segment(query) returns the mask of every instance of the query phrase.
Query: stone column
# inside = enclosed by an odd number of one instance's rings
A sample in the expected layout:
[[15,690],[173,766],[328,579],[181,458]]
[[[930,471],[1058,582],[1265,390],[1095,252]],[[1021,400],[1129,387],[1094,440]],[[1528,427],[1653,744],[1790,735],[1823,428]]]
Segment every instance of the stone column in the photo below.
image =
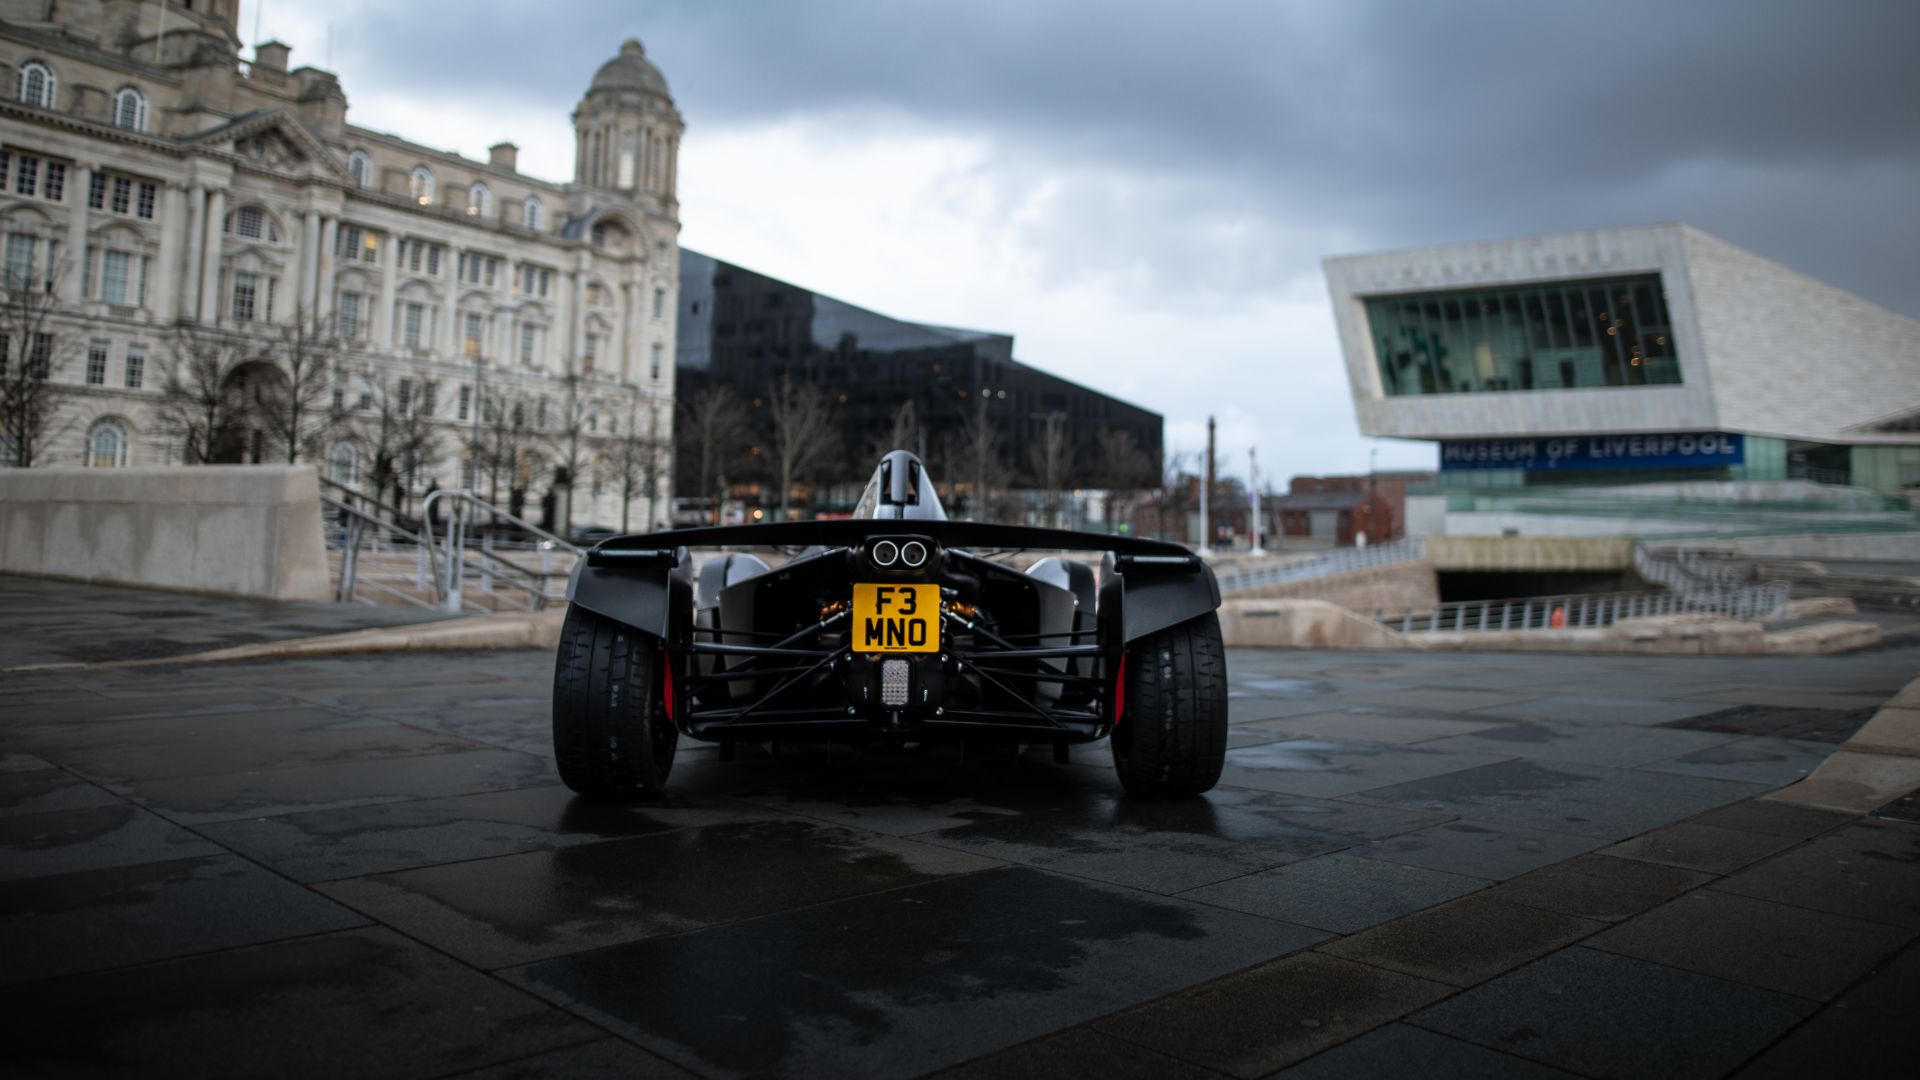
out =
[[206,204],[206,191],[198,183],[190,188],[188,200],[187,243],[186,265],[179,269],[182,283],[179,314],[183,319],[198,319],[201,272],[201,266],[204,256],[204,227]]
[[69,171],[67,190],[73,194],[69,199],[70,211],[65,243],[67,264],[61,275],[58,290],[60,296],[66,303],[78,303],[82,298],[84,276],[87,268],[88,220],[88,197],[92,166],[77,163]]
[[459,259],[463,249],[450,245],[442,264],[447,278],[446,292],[443,302],[438,338],[438,351],[449,360],[457,357],[455,324],[457,317],[459,292],[462,285],[458,275]]
[[202,253],[203,257],[199,298],[199,321],[205,324],[217,324],[219,320],[219,294],[218,275],[221,262],[222,240],[222,227],[224,222],[226,197],[224,190],[215,189],[209,192],[202,232],[204,236]]
[[158,211],[160,215],[160,238],[158,255],[155,262],[148,307],[158,322],[178,316],[185,275],[179,271],[183,257],[182,242],[186,235],[186,213],[182,189],[177,185],[168,182],[162,186]]
[[320,215],[317,209],[309,209],[305,214],[299,265],[300,286],[297,314],[302,323],[311,324],[314,319],[317,305],[318,277],[318,259],[320,243]]
[[322,220],[320,244],[316,262],[315,317],[321,326],[326,327],[333,316],[334,294],[334,250],[337,243],[339,220],[336,216],[325,216]]
[[397,326],[398,320],[395,308],[396,289],[399,272],[399,252],[403,237],[395,231],[386,237],[386,247],[381,256],[381,280],[378,306],[375,312],[375,339],[378,346],[388,352],[393,352],[398,337]]

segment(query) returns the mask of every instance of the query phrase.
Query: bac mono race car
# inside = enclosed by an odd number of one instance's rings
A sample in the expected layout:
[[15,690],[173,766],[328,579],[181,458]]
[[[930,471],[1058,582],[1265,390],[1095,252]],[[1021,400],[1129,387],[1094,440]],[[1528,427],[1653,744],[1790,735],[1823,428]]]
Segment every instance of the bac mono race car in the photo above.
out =
[[[852,519],[698,528],[608,538],[589,551],[574,571],[556,669],[552,730],[560,776],[576,792],[599,797],[651,796],[662,792],[681,736],[719,743],[724,760],[738,743],[846,742],[881,753],[947,743],[1051,744],[1062,761],[1069,745],[1108,738],[1119,779],[1131,795],[1190,795],[1212,788],[1221,773],[1227,738],[1227,689],[1216,579],[1205,562],[1177,544],[1051,529],[947,520],[919,459],[896,450],[880,462]],[[745,552],[708,556],[695,572],[689,550],[742,547],[798,550],[777,568]],[[996,558],[1015,551],[1101,552],[1099,564],[1049,555],[1020,570]]]

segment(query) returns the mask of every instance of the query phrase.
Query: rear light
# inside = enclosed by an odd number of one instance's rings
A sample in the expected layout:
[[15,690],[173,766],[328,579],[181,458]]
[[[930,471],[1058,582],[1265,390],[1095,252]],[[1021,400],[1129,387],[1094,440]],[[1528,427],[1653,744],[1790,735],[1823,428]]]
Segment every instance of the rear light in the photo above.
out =
[[1117,728],[1123,716],[1125,706],[1126,654],[1123,650],[1118,666],[1114,685],[1112,725]]
[[674,695],[673,667],[670,652],[663,647],[662,654],[663,688],[666,717],[669,723],[674,723],[675,704]]
[[898,708],[906,705],[910,695],[910,671],[908,661],[900,658],[891,658],[883,661],[881,665],[881,675],[880,698],[882,705],[889,708]]

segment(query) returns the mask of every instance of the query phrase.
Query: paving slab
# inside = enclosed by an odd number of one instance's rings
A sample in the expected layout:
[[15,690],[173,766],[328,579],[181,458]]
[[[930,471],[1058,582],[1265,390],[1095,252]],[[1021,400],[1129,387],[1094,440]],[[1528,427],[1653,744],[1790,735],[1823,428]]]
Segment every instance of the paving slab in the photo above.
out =
[[1378,927],[1318,946],[1320,951],[1460,987],[1473,986],[1606,928],[1606,923],[1521,905],[1481,893],[1403,917]]
[[1273,1075],[1290,1080],[1391,1080],[1415,1073],[1423,1080],[1573,1080],[1573,1074],[1404,1023],[1392,1023],[1365,1034]]
[[1827,1007],[1734,1073],[1735,1080],[1801,1080],[1812,1076],[1889,1077],[1909,1074],[1920,1057],[1920,1024],[1914,1024],[1913,1006],[1920,998],[1920,946],[1910,946],[1896,957],[1879,965]]
[[1070,1076],[1095,1076],[1117,1080],[1225,1080],[1228,1075],[1163,1054],[1088,1027],[1078,1027],[1034,1040],[932,1075],[928,1080],[1054,1080]]
[[352,806],[553,784],[558,778],[551,761],[515,751],[484,749],[281,768],[268,771],[132,781],[114,787],[117,791],[184,824],[196,824]]
[[1601,847],[1605,842],[1591,837],[1458,818],[1448,822],[1378,840],[1351,849],[1350,854],[1493,880],[1504,880]]
[[1407,715],[1359,709],[1344,709],[1336,711],[1317,712],[1252,723],[1238,730],[1257,730],[1297,736],[1314,736],[1339,740],[1406,745],[1505,726],[1505,720],[1478,721],[1465,719]]
[[1720,875],[1728,874],[1792,846],[1796,840],[1769,834],[1723,828],[1690,820],[1669,825],[1604,850],[1602,854],[1618,858],[1653,862]]
[[1760,783],[1772,787],[1785,786],[1807,777],[1835,752],[1836,747],[1824,742],[1768,737],[1749,737],[1737,739],[1645,765],[1647,771]]
[[1547,720],[1567,722],[1641,726],[1662,724],[1707,714],[1723,709],[1724,705],[1717,702],[1692,702],[1653,698],[1609,696],[1591,695],[1556,696],[1474,710],[1474,715],[1519,720]]
[[1575,945],[1413,1015],[1409,1023],[1583,1075],[1615,1077],[1719,1078],[1813,1012],[1817,1003],[1804,999]]
[[1802,708],[1852,711],[1877,708],[1887,700],[1887,695],[1875,692],[1866,693],[1817,689],[1804,685],[1774,683],[1708,691],[1683,695],[1685,700]]
[[1537,699],[1546,695],[1535,692],[1510,693],[1484,689],[1467,689],[1433,686],[1415,686],[1404,689],[1385,691],[1365,691],[1343,695],[1344,700],[1428,711],[1459,712],[1516,704]]
[[697,805],[676,797],[637,805],[587,800],[557,784],[504,791],[212,823],[196,827],[200,834],[259,861],[298,881],[314,882],[561,847],[688,826],[765,818],[773,815],[752,806]]
[[1180,893],[1181,897],[1337,933],[1351,933],[1483,888],[1489,883],[1482,879],[1340,853],[1322,856]]
[[1710,888],[1695,891],[1596,936],[1585,943],[1591,947],[1816,1000],[1827,1000],[1839,994],[1845,987],[1919,934],[1920,928],[1899,928],[1721,892]]
[[287,1078],[406,1078],[444,1074],[594,1040],[603,1034],[574,1017],[383,928],[352,930],[169,961],[132,970],[54,980],[0,992],[11,1032],[4,1052],[16,1075],[204,1076],[218,1072]]
[[107,790],[27,755],[10,755],[17,760],[40,762],[41,768],[0,768],[0,816],[117,805],[123,800]]
[[1690,818],[1690,823],[1764,834],[1794,840],[1810,839],[1857,821],[1857,816],[1763,799],[1755,799],[1730,804]]
[[701,931],[608,948],[510,970],[506,977],[703,1076],[912,1076],[960,1063],[1295,950],[1319,937],[1310,930],[1022,868],[1012,868],[955,878]]
[[0,817],[0,882],[222,853],[217,846],[153,813],[122,803],[111,805]]
[[366,918],[238,857],[224,854],[93,870],[13,882],[0,891],[0,954],[8,959],[0,968],[0,985],[99,970],[365,925]]
[[1715,879],[1706,873],[1600,855],[1586,855],[1538,870],[1492,887],[1484,895],[1582,918],[1610,922],[1626,920]]
[[1452,992],[1447,985],[1313,952],[1264,964],[1244,973],[1107,1018],[1094,1025],[1097,1029],[1173,1056],[1241,1078],[1262,1077],[1405,1015]]
[[610,945],[696,929],[999,866],[992,860],[895,838],[865,836],[831,826],[795,819],[694,827],[632,838],[338,881],[318,886],[323,893],[483,969],[494,969]]
[[1429,750],[1424,746],[1405,746],[1321,738],[1283,740],[1256,747],[1228,751],[1222,777],[1224,783],[1273,791],[1331,798],[1471,768],[1509,758],[1514,755],[1458,750]]
[[1612,722],[1559,720],[1515,721],[1475,732],[1424,743],[1420,749],[1432,751],[1463,750],[1491,754],[1504,758],[1517,757],[1621,767],[1635,767],[1699,751],[1734,740],[1736,736]]
[[[107,697],[92,693],[78,699],[12,704],[6,710],[0,728],[11,739],[21,729],[53,724],[64,730],[106,722],[143,720],[179,716],[205,716],[236,712],[249,713],[297,707],[306,704],[297,697],[268,690],[188,683],[180,686],[156,685],[156,680],[150,680],[130,696]],[[74,739],[95,738],[84,730],[73,731]]]
[[1570,763],[1513,759],[1356,794],[1349,798],[1499,823],[1618,841],[1715,807],[1765,792],[1763,785]]
[[1716,890],[1906,928],[1920,928],[1920,825],[1869,819],[1819,837],[1792,850],[1715,883]]
[[445,1080],[694,1080],[697,1076],[622,1040],[607,1038],[457,1074]]

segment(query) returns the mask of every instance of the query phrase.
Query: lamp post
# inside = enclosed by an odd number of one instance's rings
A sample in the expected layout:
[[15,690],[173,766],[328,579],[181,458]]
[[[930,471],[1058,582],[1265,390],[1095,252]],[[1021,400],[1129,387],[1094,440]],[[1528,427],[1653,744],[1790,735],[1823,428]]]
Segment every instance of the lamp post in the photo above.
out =
[[1249,447],[1249,486],[1251,505],[1251,546],[1249,555],[1260,556],[1267,554],[1262,546],[1262,523],[1258,482],[1256,448]]

